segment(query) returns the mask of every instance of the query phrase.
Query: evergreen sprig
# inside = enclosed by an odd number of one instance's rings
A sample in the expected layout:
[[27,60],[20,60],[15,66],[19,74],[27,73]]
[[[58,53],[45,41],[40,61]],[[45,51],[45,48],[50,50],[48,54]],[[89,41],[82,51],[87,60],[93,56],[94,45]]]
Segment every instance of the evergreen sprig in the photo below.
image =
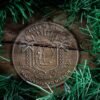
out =
[[[39,86],[34,84],[30,85],[26,84],[25,82],[20,79],[17,79],[11,75],[10,76],[0,75],[0,99],[7,100],[92,100],[99,100],[100,98],[100,84],[95,79],[94,81],[94,77],[91,73],[95,70],[92,69],[91,71],[87,63],[87,61],[85,61],[85,64],[81,64],[79,65],[77,70],[75,70],[70,78],[65,81],[64,88],[63,87],[64,92],[61,96],[56,93],[48,86],[48,90],[46,90]],[[96,72],[96,79],[100,77],[100,74]],[[40,92],[44,93],[46,95],[42,96],[44,95],[41,96]],[[96,69],[99,71],[100,69]],[[49,91],[50,89],[50,93]]]
[[[26,22],[27,22],[32,15],[33,15],[34,11],[32,9],[31,4],[31,0],[27,1],[28,0],[8,0],[10,1],[6,1],[8,2],[3,4],[6,4],[2,6],[4,7],[0,8],[0,49],[2,45],[2,41],[4,36],[4,27],[7,20],[7,18],[11,18],[14,23],[23,22],[21,23]],[[7,58],[1,57],[0,58],[0,59],[5,58],[3,60]]]
[[93,59],[94,64],[98,67],[100,67],[100,9],[99,9],[95,7],[95,9],[94,9],[88,14],[87,19],[87,23],[85,28],[80,28],[83,29],[81,30],[85,32],[84,33],[88,35],[89,37],[90,35],[90,40],[91,50],[88,51],[92,54],[93,57],[94,55],[94,61]]
[[[66,91],[66,95],[67,99],[65,100],[99,100],[100,98],[100,85],[96,80],[95,82],[91,73],[93,70],[90,70],[89,65],[88,67],[87,62],[86,60],[84,65],[80,64],[79,63],[78,70],[76,70],[73,74],[71,78],[71,81],[70,79],[66,81],[65,88],[67,92]],[[97,72],[97,77],[100,77],[100,74],[98,73]],[[99,68],[98,70],[100,70]]]
[[2,34],[4,27],[5,24],[8,17],[9,18],[10,17],[13,21],[14,22],[16,23],[22,20],[25,21],[27,21],[28,20],[30,16],[33,16],[31,15],[35,12],[31,9],[31,2],[30,1],[22,0],[9,0],[9,1],[4,7],[0,8],[0,34]]
[[[22,20],[26,21],[27,19],[28,21],[29,17],[31,17],[34,12],[31,7],[31,1],[23,0],[10,0],[8,4],[7,4],[2,8],[0,10],[0,18],[1,22],[0,20],[0,26],[4,26],[2,25],[5,24],[8,17],[12,17],[11,18],[13,21],[14,22],[16,23]],[[1,28],[2,30],[2,27]]]
[[100,8],[98,5],[100,5],[100,0],[65,0],[65,2],[63,6],[63,10],[67,13],[68,18],[66,24],[67,25],[68,25],[74,22],[76,19],[80,20],[81,24],[84,20],[87,20],[87,17],[88,15],[95,7]]

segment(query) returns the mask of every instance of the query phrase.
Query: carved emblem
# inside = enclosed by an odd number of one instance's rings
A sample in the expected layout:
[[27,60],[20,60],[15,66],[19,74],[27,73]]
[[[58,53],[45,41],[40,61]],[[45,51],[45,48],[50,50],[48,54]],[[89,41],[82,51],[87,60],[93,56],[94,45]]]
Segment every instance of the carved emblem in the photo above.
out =
[[42,22],[44,23],[40,23],[34,24],[30,26],[23,30],[17,38],[14,45],[13,50],[13,60],[14,66],[19,75],[25,80],[28,81],[33,82],[37,84],[45,87],[46,85],[44,84],[48,84],[52,86],[56,84],[57,85],[62,83],[63,81],[64,76],[68,75],[69,70],[70,71],[73,71],[75,67],[77,64],[79,57],[79,53],[76,40],[75,39],[73,35],[66,29],[64,27],[54,23],[46,22]]

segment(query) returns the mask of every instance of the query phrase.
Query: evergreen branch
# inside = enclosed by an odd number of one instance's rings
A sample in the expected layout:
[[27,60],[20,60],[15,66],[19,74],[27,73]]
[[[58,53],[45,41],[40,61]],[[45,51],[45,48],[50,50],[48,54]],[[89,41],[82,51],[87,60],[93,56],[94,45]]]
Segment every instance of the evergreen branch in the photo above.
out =
[[[4,31],[4,26],[8,17],[11,17],[14,23],[15,22],[16,23],[20,21],[22,22],[23,20],[24,22],[28,21],[29,17],[31,17],[32,16],[34,12],[31,7],[31,3],[29,0],[29,2],[25,0],[11,0],[7,3],[9,4],[7,4],[1,9],[0,10],[0,46],[3,39]],[[0,57],[1,58],[8,61],[8,60],[3,57]]]
[[26,82],[30,84],[31,84],[31,85],[36,87],[43,91],[44,93],[49,94],[51,93],[49,92],[43,88],[35,84],[28,81]]
[[[29,81],[29,84],[27,84],[21,80],[19,80],[15,78],[11,75],[12,76],[8,76],[0,75],[0,93],[4,92],[3,93],[2,95],[0,95],[0,98],[4,98],[4,100],[12,100],[16,97],[17,98],[23,98],[23,100],[27,100],[27,98],[30,98],[30,100],[35,100],[33,99],[38,100],[65,100],[63,99],[70,100],[91,100],[91,99],[95,100],[99,100],[100,96],[99,98],[100,90],[100,86],[99,82],[95,81],[92,74],[91,74],[94,69],[92,70],[90,70],[89,66],[87,64],[87,59],[84,64],[85,65],[81,64],[79,65],[77,70],[74,71],[70,79],[66,80],[65,83],[64,90],[65,90],[63,94],[63,95],[60,96],[53,91],[54,92],[49,92],[41,87],[35,84],[29,85],[30,83]],[[36,93],[39,93],[40,91],[45,93],[47,94],[45,97],[45,95],[40,97],[40,95]],[[100,77],[99,72],[98,73],[96,72],[97,77]],[[100,70],[100,69],[96,69],[99,70]],[[52,91],[51,88],[50,90]]]
[[4,60],[8,62],[10,62],[10,60],[2,56],[0,56],[0,59]]

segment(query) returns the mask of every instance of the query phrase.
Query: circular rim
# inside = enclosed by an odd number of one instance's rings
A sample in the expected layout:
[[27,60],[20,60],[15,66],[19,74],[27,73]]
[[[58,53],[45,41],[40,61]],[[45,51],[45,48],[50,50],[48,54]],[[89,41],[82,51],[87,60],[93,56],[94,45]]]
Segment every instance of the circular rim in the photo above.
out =
[[[73,34],[74,33],[72,33],[67,29],[63,26],[59,24],[51,22],[37,22],[39,23],[35,23],[28,26],[19,32],[18,36],[17,37],[14,42],[12,50],[12,62],[15,70],[19,77],[27,83],[31,85],[35,83],[33,83],[31,82],[26,80],[25,78],[20,75],[15,66],[13,57],[14,55],[14,49],[16,44],[15,44],[19,38],[20,36],[21,38],[21,36],[25,31],[26,30],[35,25],[46,24],[52,24],[60,27],[64,30],[65,30],[67,34],[67,32],[70,33],[75,40],[77,47],[77,58],[76,63],[74,68],[73,66],[73,70],[70,71],[72,72],[66,72],[66,75],[68,75],[66,78],[68,79],[71,75],[74,70],[75,70],[77,65],[79,61],[79,57],[80,57],[78,44],[77,40]],[[62,80],[62,82],[52,85],[51,86],[51,87],[55,87],[56,86],[57,87],[63,84],[64,82],[64,80]],[[47,88],[47,86],[43,87],[46,88]],[[70,74],[70,75],[69,76],[69,74]]]

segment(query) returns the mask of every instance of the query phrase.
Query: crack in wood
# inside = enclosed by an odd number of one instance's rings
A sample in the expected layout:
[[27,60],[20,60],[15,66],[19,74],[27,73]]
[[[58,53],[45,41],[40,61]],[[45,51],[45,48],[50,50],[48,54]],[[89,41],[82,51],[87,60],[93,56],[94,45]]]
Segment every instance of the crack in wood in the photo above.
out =
[[[26,43],[15,42],[9,41],[2,41],[3,46],[5,44],[15,44],[20,45],[33,46],[42,47],[53,48],[57,48],[57,46],[53,46],[48,44],[36,44],[38,43],[30,44],[30,45]],[[58,47],[59,49],[70,50],[74,50],[77,51],[75,50],[81,51],[85,51],[83,49],[79,48],[66,47],[62,48],[64,47]]]

